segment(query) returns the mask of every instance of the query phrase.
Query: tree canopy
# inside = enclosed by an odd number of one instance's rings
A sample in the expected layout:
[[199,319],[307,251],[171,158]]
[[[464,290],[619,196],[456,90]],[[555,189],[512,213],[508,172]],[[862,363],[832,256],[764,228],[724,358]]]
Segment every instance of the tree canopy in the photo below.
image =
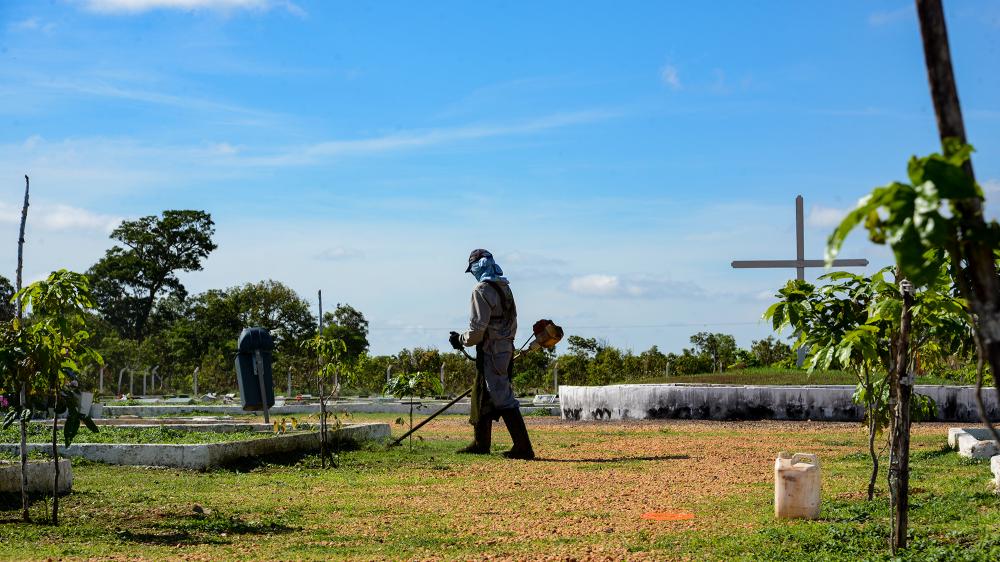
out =
[[168,295],[183,298],[188,294],[177,276],[177,272],[196,271],[202,269],[202,261],[217,247],[213,240],[214,224],[208,212],[193,210],[166,210],[159,216],[152,215],[121,223],[111,234],[111,239],[119,243],[108,250],[103,258],[89,270],[93,294],[103,317],[125,337],[142,340],[148,334],[147,323],[159,296]]

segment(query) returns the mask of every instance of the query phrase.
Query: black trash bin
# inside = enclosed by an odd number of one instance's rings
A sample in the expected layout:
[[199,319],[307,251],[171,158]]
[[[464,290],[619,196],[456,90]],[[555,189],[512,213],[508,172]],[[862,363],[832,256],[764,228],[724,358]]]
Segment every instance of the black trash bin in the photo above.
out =
[[[274,347],[274,340],[266,329],[255,327],[244,329],[241,333],[238,340],[238,351],[235,361],[239,391],[244,411],[259,411],[264,409],[261,397],[261,386],[257,373],[257,368],[262,368],[263,384],[268,409],[274,406],[274,394],[272,374],[272,354]],[[258,355],[260,359],[257,367],[255,365]]]

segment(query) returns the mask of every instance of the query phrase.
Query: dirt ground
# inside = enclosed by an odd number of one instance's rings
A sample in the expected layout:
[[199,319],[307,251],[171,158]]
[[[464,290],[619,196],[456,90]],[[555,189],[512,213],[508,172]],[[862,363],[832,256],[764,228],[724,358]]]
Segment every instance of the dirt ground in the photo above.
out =
[[[438,482],[421,485],[395,500],[406,510],[449,520],[452,531],[473,536],[516,537],[520,540],[568,541],[565,552],[547,552],[544,559],[572,556],[642,559],[643,554],[629,552],[626,538],[638,535],[652,542],[679,531],[717,528],[721,523],[732,524],[732,513],[718,513],[717,504],[732,496],[773,489],[773,463],[779,451],[808,452],[830,459],[863,452],[866,436],[863,426],[855,423],[761,421],[755,422],[672,421],[570,422],[549,418],[528,418],[538,458],[533,462],[475,463],[444,473]],[[945,439],[948,424],[922,424],[914,427],[914,450],[939,448]],[[434,424],[425,434],[430,439],[460,440],[471,431],[462,419],[451,418]],[[644,512],[693,512],[694,520],[665,522],[642,519]],[[603,535],[607,537],[580,553],[576,540]],[[503,423],[494,425],[494,443],[509,443]],[[456,485],[456,477],[477,483],[475,493]],[[380,524],[374,521],[360,532],[378,535]],[[823,475],[826,481],[837,480],[837,473]],[[861,497],[861,490],[841,493]],[[749,519],[744,528],[754,527]]]

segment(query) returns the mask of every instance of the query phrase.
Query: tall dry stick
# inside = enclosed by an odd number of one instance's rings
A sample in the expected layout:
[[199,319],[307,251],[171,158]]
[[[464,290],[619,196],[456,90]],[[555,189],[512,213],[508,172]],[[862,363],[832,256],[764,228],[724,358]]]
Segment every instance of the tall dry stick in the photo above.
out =
[[[323,359],[321,354],[318,360],[320,369],[319,376],[320,419],[320,434],[321,440],[320,444],[321,462],[321,467],[326,469],[326,452],[327,444],[326,421],[326,415],[324,391],[323,376]],[[321,289],[318,292],[318,306],[319,312],[318,331],[318,335],[322,337],[323,323],[322,294]]]
[[[19,396],[22,412],[19,425],[20,437],[21,485],[22,507],[22,519],[26,522],[30,521],[27,470],[28,465],[27,444],[27,421],[23,415],[27,402],[27,381],[22,379]],[[30,181],[29,176],[25,174],[25,191],[21,217],[18,244],[18,253],[16,275],[16,286],[17,294],[15,303],[17,320],[20,329],[23,323],[22,299],[20,293],[22,286],[23,256],[23,248],[25,241],[25,228],[29,201]]]
[[53,525],[58,526],[59,490],[58,485],[60,472],[58,448],[58,417],[57,410],[59,393],[58,386],[58,377],[57,375],[52,378],[53,398],[52,442],[53,474],[53,500],[51,516]]

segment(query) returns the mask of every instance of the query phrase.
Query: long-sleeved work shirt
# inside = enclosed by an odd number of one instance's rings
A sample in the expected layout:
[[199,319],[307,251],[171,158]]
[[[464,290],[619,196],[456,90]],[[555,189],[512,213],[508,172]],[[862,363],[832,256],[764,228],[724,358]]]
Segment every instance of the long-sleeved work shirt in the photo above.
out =
[[[519,407],[519,403],[514,396],[509,375],[514,353],[514,340],[516,333],[516,308],[509,284],[506,280],[495,281],[496,289],[491,283],[482,282],[476,285],[472,292],[469,330],[461,335],[461,342],[467,346],[477,346],[477,370],[482,380],[477,380],[477,387],[483,382],[493,407],[497,410]],[[506,300],[502,299],[496,288],[503,290]]]

